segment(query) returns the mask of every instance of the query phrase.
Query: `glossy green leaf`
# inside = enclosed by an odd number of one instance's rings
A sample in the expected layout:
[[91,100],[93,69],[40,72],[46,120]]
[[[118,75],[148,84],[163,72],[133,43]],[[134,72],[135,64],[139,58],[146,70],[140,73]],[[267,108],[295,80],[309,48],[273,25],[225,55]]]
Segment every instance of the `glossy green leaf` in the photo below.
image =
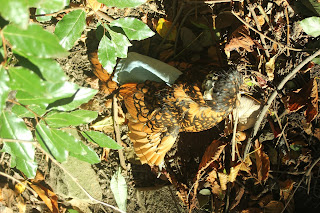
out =
[[87,153],[82,155],[71,152],[70,155],[71,156],[78,158],[80,160],[87,162],[91,164],[99,163],[100,161],[100,159],[96,152],[90,147],[87,146],[81,143],[82,148],[86,151],[86,152]]
[[[36,15],[50,14],[56,11],[51,9],[37,8],[35,14]],[[52,16],[37,16],[36,19],[37,21],[42,22],[46,22],[51,20],[52,18]]]
[[305,32],[309,35],[316,37],[320,35],[320,17],[308,17],[310,18],[306,18],[301,21],[300,20],[300,24]]
[[64,9],[64,7],[68,6],[70,2],[70,0],[40,0],[39,4],[38,2],[38,7],[40,8],[53,10],[54,11],[58,11]]
[[123,8],[130,7],[136,7],[148,1],[146,0],[99,0],[97,1],[106,5],[106,6],[113,7]]
[[45,30],[40,26],[36,24],[30,24],[26,30],[22,30],[14,25],[10,24],[3,29],[3,33],[6,39],[8,39],[11,44],[13,49],[18,49],[16,50],[30,56],[34,56],[42,58],[61,57],[67,56],[68,52],[59,44],[59,39],[53,34]]
[[36,74],[34,72],[23,67],[10,67],[9,69],[11,81],[11,89],[15,90],[19,90],[27,92],[31,94],[35,94],[44,95],[46,94],[45,87],[45,82]]
[[114,44],[108,37],[104,35],[101,40],[99,44],[98,51],[98,57],[100,62],[105,70],[110,74],[112,73],[115,66],[117,57],[116,48]]
[[26,29],[28,25],[29,19],[28,1],[26,0],[0,0],[0,12],[1,16],[5,18],[7,20],[16,24],[23,29]]
[[27,59],[31,62],[38,67],[42,75],[47,81],[54,82],[60,82],[65,81],[68,79],[67,78],[64,71],[63,70],[60,66],[58,62],[53,59],[38,58],[29,56],[27,56]]
[[34,112],[37,116],[39,116],[43,115],[46,111],[46,110],[43,106],[37,105],[28,105],[27,108],[23,106],[15,104],[12,108],[12,112],[16,114],[18,117],[22,118],[26,117],[30,118],[34,118],[35,116]]
[[6,100],[8,96],[10,90],[9,85],[9,76],[6,70],[0,65],[0,112],[4,109]]
[[130,40],[142,40],[151,37],[155,34],[146,24],[139,20],[135,18],[130,17],[126,17],[124,18],[120,18],[111,22],[110,25],[110,26],[114,26],[121,27]]
[[314,63],[315,63],[320,65],[320,57],[317,57],[312,60]]
[[[37,165],[35,161],[34,162],[35,149],[34,145],[30,143],[9,142],[5,142],[1,151],[7,152],[11,155],[13,164],[11,166],[15,166],[21,171],[29,178],[33,178],[36,173]],[[32,133],[30,131],[23,120],[12,113],[3,111],[0,117],[0,137],[6,139],[12,139],[28,141],[33,141]]]
[[122,149],[123,147],[118,144],[118,143],[108,136],[101,132],[93,131],[83,131],[82,134],[86,139],[92,142],[97,143],[100,147],[104,147],[112,149]]
[[86,15],[84,11],[82,10],[76,10],[67,14],[63,17],[61,21],[58,22],[55,28],[54,32],[60,40],[60,44],[65,48],[69,50],[70,49],[74,46],[75,42],[79,39],[86,26]]
[[21,104],[27,105],[34,104],[47,106],[50,104],[54,103],[59,100],[60,104],[70,104],[68,103],[75,104],[71,102],[74,98],[75,93],[77,93],[79,86],[73,83],[65,81],[65,82],[56,83],[52,83],[46,82],[45,93],[44,92],[40,93],[46,95],[35,94],[31,94],[27,92],[22,91],[18,91],[16,95],[16,97]]
[[116,48],[115,47],[116,52],[116,56],[120,58],[125,58],[127,57],[128,47],[132,45],[126,36],[120,33],[118,33],[114,31],[109,28],[108,31],[110,35],[112,40],[111,40],[114,44]]
[[113,175],[110,182],[110,186],[111,190],[113,193],[117,204],[120,210],[126,211],[127,199],[127,185],[125,179],[121,174],[121,168],[119,167],[118,171]]
[[89,88],[82,87],[80,88],[79,88],[72,98],[72,101],[68,103],[64,104],[63,103],[63,99],[61,103],[58,99],[57,103],[60,106],[55,106],[51,108],[63,111],[69,111],[73,110],[79,106],[84,103],[86,103],[99,91]]
[[36,132],[35,130],[37,141],[40,143],[41,147],[54,157],[54,158],[60,162],[66,161],[66,160],[68,156],[68,152],[66,148],[65,141],[62,141],[58,139],[60,138],[56,138],[56,134],[54,134],[52,129],[48,127],[42,122],[40,122],[36,127]]
[[39,7],[40,1],[43,1],[41,0],[28,0],[28,6],[31,7]]
[[75,110],[77,111],[67,112],[49,112],[45,119],[48,125],[56,128],[68,126],[78,126],[78,125],[90,123],[92,121],[97,118],[98,114],[98,113],[94,111],[84,110]]

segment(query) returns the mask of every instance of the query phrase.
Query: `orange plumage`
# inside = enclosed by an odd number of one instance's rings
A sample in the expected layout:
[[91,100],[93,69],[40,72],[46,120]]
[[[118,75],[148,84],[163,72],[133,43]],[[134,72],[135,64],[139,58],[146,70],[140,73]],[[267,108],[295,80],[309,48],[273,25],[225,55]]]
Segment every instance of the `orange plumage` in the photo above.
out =
[[224,119],[232,110],[236,104],[237,100],[237,96],[241,82],[241,76],[237,71],[229,70],[231,71],[208,75],[201,86],[195,83],[185,83],[179,81],[171,86],[161,83],[148,81],[140,84],[133,83],[125,84],[120,87],[119,94],[124,101],[125,106],[128,110],[129,128],[130,131],[129,136],[133,144],[135,151],[142,163],[147,163],[151,165],[159,165],[164,159],[165,155],[171,148],[180,132],[184,131],[189,132],[199,132],[211,128]]

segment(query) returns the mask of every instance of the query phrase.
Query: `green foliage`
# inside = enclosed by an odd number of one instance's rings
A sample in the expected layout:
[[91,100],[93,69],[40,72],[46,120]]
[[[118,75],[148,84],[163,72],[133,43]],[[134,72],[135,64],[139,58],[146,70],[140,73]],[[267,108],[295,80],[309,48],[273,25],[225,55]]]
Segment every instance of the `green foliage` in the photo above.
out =
[[113,193],[117,204],[120,210],[126,211],[127,199],[127,187],[125,179],[121,174],[121,168],[119,167],[117,172],[113,175],[110,183],[110,187]]
[[140,5],[146,2],[148,0],[98,0],[98,2],[100,2],[106,5],[106,6],[113,7],[123,8],[128,7],[135,7]]
[[305,32],[309,35],[316,37],[320,35],[320,17],[311,17],[304,19],[301,22],[300,20],[300,24]]
[[[60,162],[65,161],[69,155],[90,163],[98,163],[100,159],[93,149],[61,129],[67,127],[74,127],[91,122],[99,116],[97,112],[77,109],[80,105],[89,101],[98,92],[94,89],[81,87],[74,83],[67,81],[67,77],[62,69],[55,59],[68,56],[68,52],[80,38],[86,27],[86,8],[70,11],[56,24],[54,33],[47,31],[40,25],[29,21],[29,9],[34,7],[37,21],[51,21],[52,16],[41,16],[47,13],[58,12],[69,6],[70,0],[0,0],[0,14],[2,18],[8,21],[0,30],[3,36],[0,41],[0,137],[3,142],[2,152],[8,152],[11,156],[11,166],[20,170],[29,178],[33,178],[36,172],[37,164],[34,157],[35,153],[35,148],[40,146]],[[109,23],[98,23],[105,28],[98,50],[99,59],[105,68],[111,73],[116,63],[117,57],[122,58],[127,57],[127,52],[132,40],[142,40],[155,34],[142,22],[134,18],[121,18]],[[112,149],[121,149],[122,147],[109,137],[100,132],[90,131],[83,131],[83,136],[90,142]],[[146,2],[146,0],[100,0],[108,6],[125,7],[136,7]],[[113,179],[120,191],[124,190],[120,172]],[[3,48],[9,48],[13,52],[6,53]]]

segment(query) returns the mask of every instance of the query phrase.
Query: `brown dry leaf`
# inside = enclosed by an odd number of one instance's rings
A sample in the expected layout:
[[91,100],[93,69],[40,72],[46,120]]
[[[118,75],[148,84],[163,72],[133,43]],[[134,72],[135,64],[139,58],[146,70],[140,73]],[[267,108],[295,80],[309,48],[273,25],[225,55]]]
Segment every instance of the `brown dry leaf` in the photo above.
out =
[[23,181],[23,182],[15,184],[15,192],[18,194],[20,194],[24,192],[26,188],[26,181]]
[[[167,34],[172,25],[172,22],[169,21],[164,19],[165,18],[160,18],[158,21],[156,28],[156,30],[161,37],[164,38]],[[175,26],[173,26],[173,28],[167,38],[167,40],[174,41],[175,41],[177,33],[177,30]]]
[[0,204],[3,204],[8,207],[11,208],[12,205],[15,199],[15,193],[12,189],[8,188],[8,184],[7,184],[2,188],[0,188]]
[[228,176],[228,180],[229,182],[233,182],[235,181],[237,176],[238,176],[239,171],[242,165],[242,163],[238,163],[236,166],[232,167],[231,166],[230,173]]
[[20,195],[16,198],[17,204],[17,206],[19,210],[19,213],[25,213],[26,211],[26,204],[22,196]]
[[242,48],[249,52],[253,52],[254,41],[248,36],[249,32],[248,28],[244,25],[243,25],[239,27],[231,34],[230,39],[226,45],[225,46],[224,50],[228,58],[230,57],[230,52],[234,50],[238,51],[239,53],[240,49],[241,48]]
[[295,182],[291,179],[286,179],[288,180],[283,181],[285,182],[279,181],[280,191],[280,195],[284,201],[288,201],[287,200],[291,194],[291,192],[293,188]]
[[87,7],[91,8],[95,11],[99,10],[102,6],[103,4],[99,2],[96,0],[86,0],[86,3]]
[[30,185],[36,192],[39,196],[44,202],[50,210],[51,212],[55,213],[59,213],[58,200],[58,198],[56,194],[50,190],[41,185],[37,185],[30,183]]
[[275,56],[271,58],[270,59],[267,63],[266,61],[265,67],[269,82],[270,80],[271,82],[274,78],[275,62],[276,57]]
[[200,164],[199,165],[199,170],[200,170],[204,167],[212,162],[217,160],[219,157],[221,153],[226,145],[227,144],[223,144],[223,142],[216,140],[214,140],[207,148],[203,156]]
[[264,213],[281,213],[284,207],[284,204],[282,202],[276,201],[272,201],[268,203],[264,208]]
[[261,104],[256,100],[248,96],[241,96],[240,100],[240,104],[237,108],[238,112],[238,120],[237,131],[243,131],[253,127],[256,122],[258,116],[260,112]]
[[255,153],[257,170],[258,176],[259,181],[263,182],[268,178],[270,167],[270,163],[268,155],[262,151],[261,145],[259,141],[257,139],[255,142],[255,147],[256,151],[253,153]]
[[310,122],[317,116],[318,112],[318,92],[317,83],[315,79],[311,79],[306,86],[305,86],[300,90],[297,92],[291,92],[288,96],[287,104],[287,108],[290,112],[294,112],[302,108],[303,106],[307,106],[305,113],[306,118],[308,123]]
[[[115,132],[114,131],[113,122],[114,124],[113,117],[111,116],[108,117],[106,117],[102,120],[95,123],[91,126],[94,130],[103,131],[105,133]],[[124,123],[125,119],[124,117],[120,117],[119,115],[118,124],[120,125]]]
[[246,171],[244,172],[250,173],[250,167],[252,164],[252,162],[248,154],[247,156],[243,162],[241,162],[241,165],[240,170],[242,171]]
[[211,189],[212,193],[217,195],[221,194],[221,192],[227,189],[228,177],[228,175],[220,172],[218,172],[215,170],[212,171],[208,173],[208,177],[206,179],[211,185]]

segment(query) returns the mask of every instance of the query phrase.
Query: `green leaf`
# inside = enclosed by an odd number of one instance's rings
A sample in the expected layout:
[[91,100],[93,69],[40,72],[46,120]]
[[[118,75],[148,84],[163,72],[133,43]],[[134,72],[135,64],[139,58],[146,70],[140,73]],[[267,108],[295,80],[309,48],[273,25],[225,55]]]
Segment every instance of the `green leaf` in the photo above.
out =
[[314,63],[315,63],[320,65],[320,57],[317,57],[312,60]]
[[66,161],[66,160],[68,156],[68,152],[65,146],[65,141],[63,141],[59,140],[53,132],[51,128],[47,127],[43,122],[40,122],[36,127],[36,132],[35,130],[37,141],[40,143],[41,147],[54,157],[54,158],[60,162]]
[[31,7],[39,7],[40,1],[43,1],[41,0],[28,0],[28,6]]
[[64,104],[58,100],[57,103],[57,104],[62,103],[58,106],[55,106],[51,108],[63,111],[70,111],[76,108],[82,104],[85,103],[86,103],[99,91],[90,88],[80,87],[74,95],[72,101],[66,104]]
[[[10,154],[14,163],[11,165],[16,167],[21,171],[29,178],[33,178],[36,173],[37,165],[35,161],[34,162],[35,149],[34,145],[30,143],[9,142],[5,142],[1,151],[6,152]],[[17,117],[13,114],[9,112],[3,111],[0,117],[0,137],[6,139],[12,139],[28,141],[33,141],[32,134],[25,124],[25,123],[22,119]]]
[[6,70],[0,65],[0,112],[4,109],[6,100],[8,96],[10,90],[9,85],[9,76]]
[[99,44],[98,51],[98,57],[100,62],[105,70],[110,74],[112,73],[115,66],[117,57],[116,48],[114,44],[108,37],[104,35],[101,40]]
[[98,113],[94,111],[84,110],[75,110],[77,111],[67,112],[49,112],[45,119],[48,125],[55,128],[63,127],[72,125],[73,126],[77,126],[81,124],[85,124],[89,123],[98,117]]
[[58,11],[69,5],[70,1],[71,0],[40,0],[40,1],[37,7],[50,10],[57,11]]
[[78,158],[80,160],[87,162],[91,164],[99,163],[100,162],[100,158],[99,157],[96,153],[92,148],[85,145],[81,143],[82,148],[86,151],[86,154],[85,155],[81,155],[77,154],[71,152],[70,155],[71,156]]
[[36,74],[34,72],[23,67],[9,67],[11,82],[11,89],[15,90],[19,90],[27,92],[31,94],[40,95],[46,95],[45,86],[45,82]]
[[110,183],[110,187],[114,195],[116,202],[118,206],[121,210],[126,211],[127,199],[127,187],[125,179],[121,174],[121,171],[120,166],[118,170],[112,177]]
[[0,0],[0,14],[7,20],[12,22],[16,24],[20,27],[24,29],[26,29],[28,25],[29,19],[29,13],[27,0]]
[[309,35],[316,37],[320,35],[320,17],[311,17],[304,19],[301,22],[300,20],[300,24],[305,32]]
[[116,56],[120,58],[125,58],[127,57],[128,47],[132,45],[126,36],[120,33],[116,32],[112,30],[106,25],[106,26],[111,37],[112,41],[116,47],[115,49],[116,51]]
[[38,67],[41,73],[46,80],[52,82],[60,82],[65,81],[68,79],[67,78],[64,71],[63,70],[60,66],[58,62],[53,59],[38,58],[29,56],[26,56],[28,60]]
[[111,22],[110,25],[110,26],[114,26],[121,27],[130,40],[142,40],[151,37],[155,34],[146,24],[139,20],[135,18],[130,17],[126,17],[124,18],[120,18]]
[[104,147],[112,149],[122,149],[123,147],[121,146],[111,138],[103,133],[95,131],[83,131],[82,134],[86,139],[92,142],[97,143],[100,147]]
[[80,38],[81,34],[85,28],[86,26],[86,15],[84,11],[82,10],[76,10],[67,14],[63,17],[61,21],[58,22],[55,28],[54,32],[60,40],[60,44],[65,48],[69,50],[70,49],[74,46],[75,42]]
[[39,116],[43,115],[46,111],[47,110],[43,107],[39,105],[28,105],[28,109],[25,107],[17,104],[12,107],[12,112],[16,114],[18,117],[22,118],[26,117],[30,118],[34,118],[35,116],[34,112],[35,113]]
[[[37,8],[35,14],[35,15],[50,14],[56,11],[51,9]],[[37,21],[42,22],[46,22],[51,20],[52,18],[52,16],[37,16],[36,19]]]
[[6,39],[8,39],[12,46],[12,48],[29,56],[34,56],[42,58],[61,57],[67,56],[68,52],[59,44],[59,39],[54,35],[45,30],[40,26],[36,24],[30,24],[26,30],[23,30],[11,24],[9,24],[3,29],[3,33]]
[[18,91],[16,95],[16,97],[20,103],[26,105],[35,104],[39,104],[44,106],[48,106],[48,104],[53,103],[59,100],[62,104],[67,104],[71,103],[74,98],[76,92],[77,94],[79,86],[73,83],[65,81],[65,82],[56,83],[52,83],[46,82],[46,88],[45,86],[46,91],[45,93],[43,92],[44,95],[34,95],[27,92],[22,91]]
[[148,1],[146,0],[98,0],[98,2],[102,3],[109,7],[116,7],[121,8],[132,7],[136,7]]

